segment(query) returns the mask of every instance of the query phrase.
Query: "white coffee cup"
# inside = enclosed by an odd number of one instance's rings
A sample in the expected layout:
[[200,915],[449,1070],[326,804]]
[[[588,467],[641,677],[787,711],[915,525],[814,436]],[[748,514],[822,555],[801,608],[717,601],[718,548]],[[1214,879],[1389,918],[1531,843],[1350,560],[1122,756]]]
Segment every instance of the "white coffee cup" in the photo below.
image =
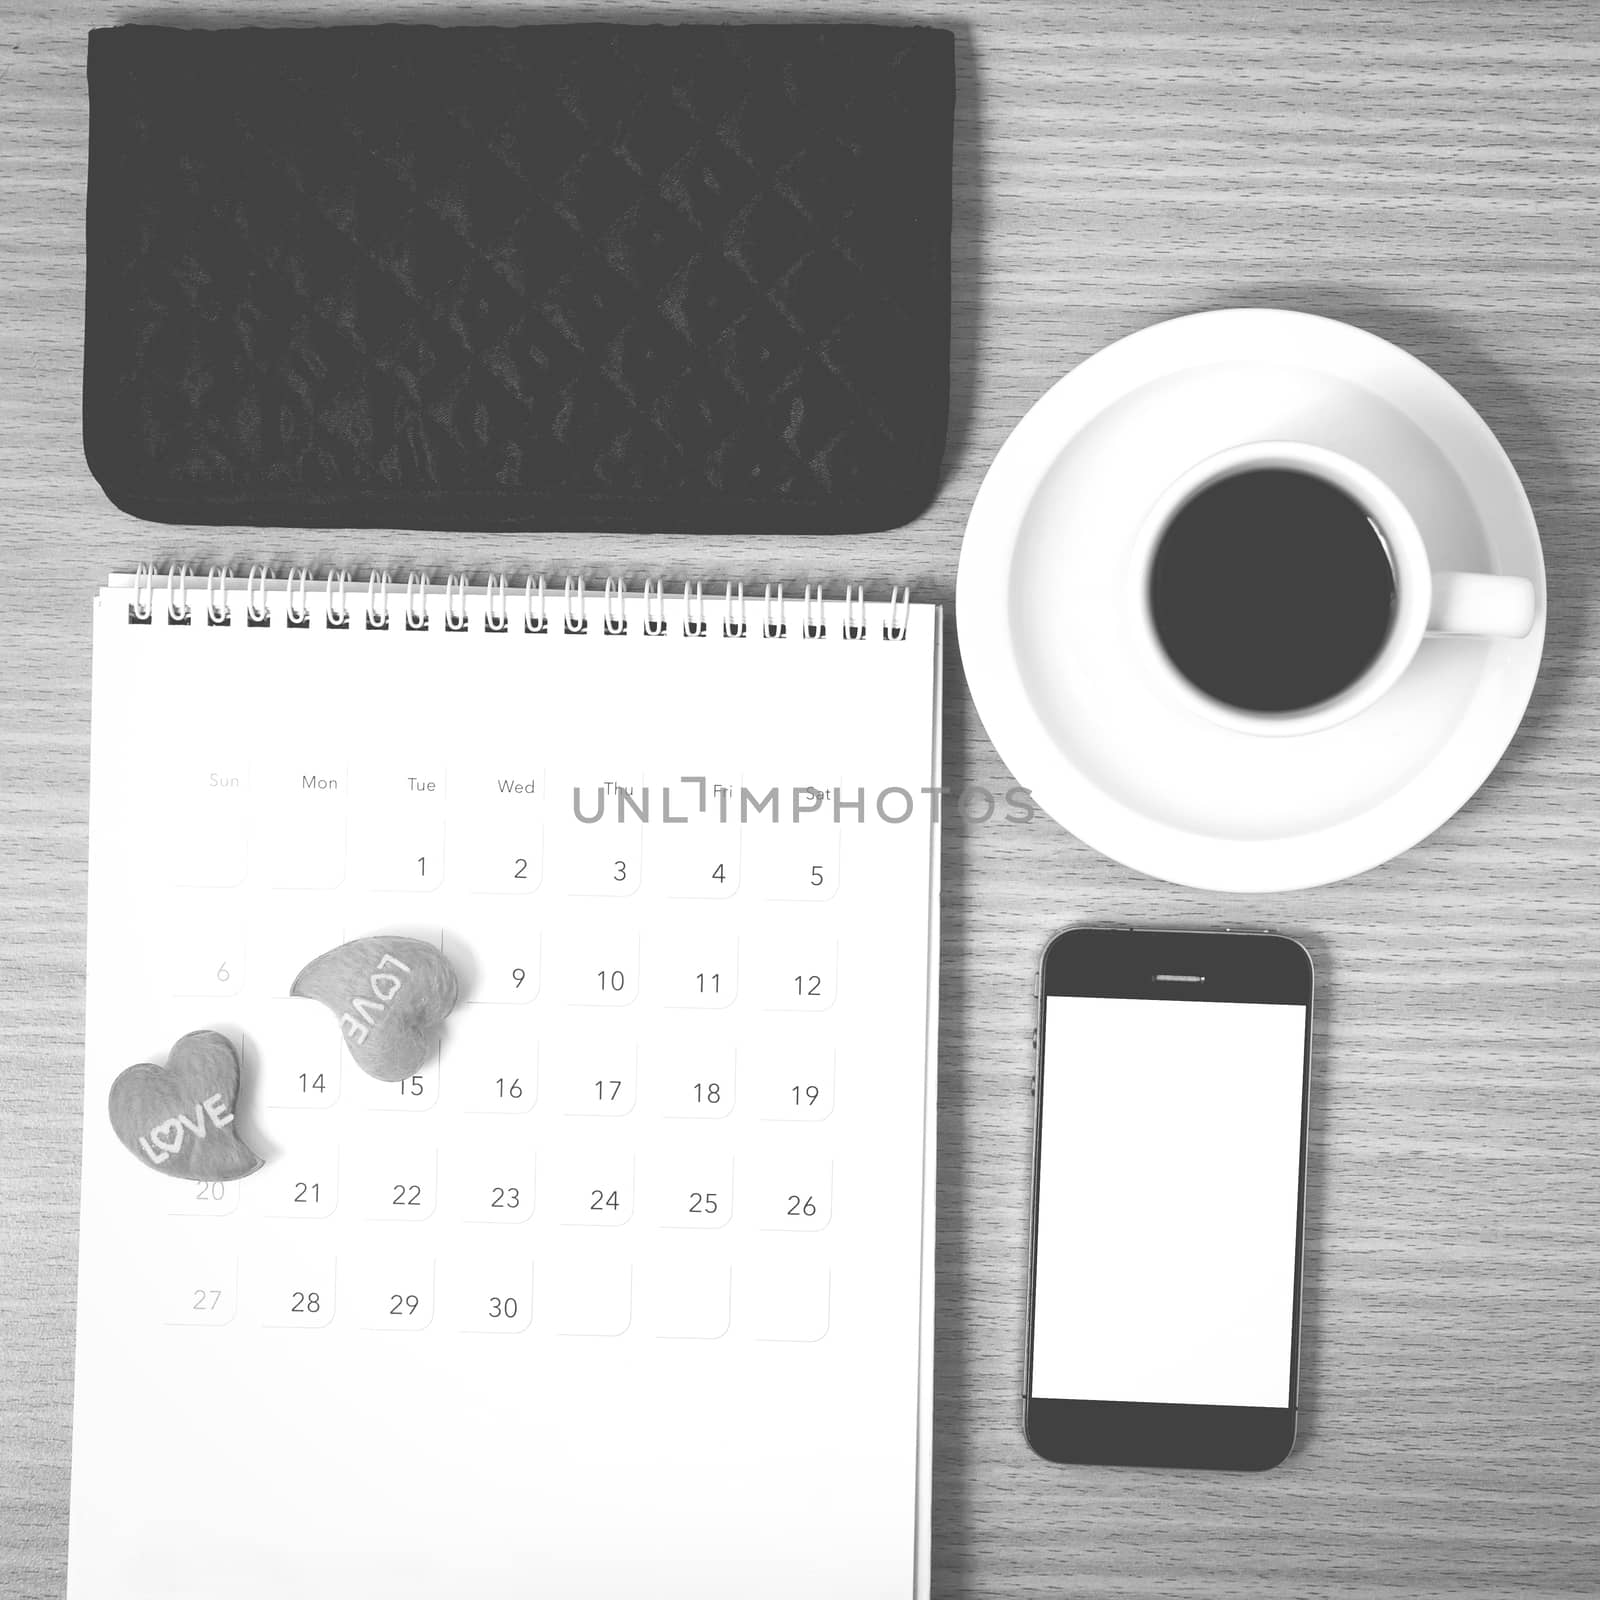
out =
[[[1253,735],[1299,735],[1320,731],[1351,718],[1377,701],[1398,681],[1428,634],[1524,638],[1535,624],[1536,600],[1533,585],[1523,577],[1485,573],[1434,570],[1416,521],[1399,496],[1372,471],[1344,455],[1319,446],[1293,441],[1266,441],[1237,446],[1205,458],[1166,487],[1145,518],[1131,548],[1133,629],[1139,653],[1164,690],[1221,725]],[[1388,556],[1396,588],[1390,629],[1373,660],[1357,679],[1333,697],[1299,710],[1262,712],[1229,705],[1202,691],[1176,667],[1159,640],[1152,608],[1152,579],[1157,552],[1177,513],[1204,489],[1240,473],[1274,469],[1296,471],[1320,478],[1342,491],[1365,511]]]

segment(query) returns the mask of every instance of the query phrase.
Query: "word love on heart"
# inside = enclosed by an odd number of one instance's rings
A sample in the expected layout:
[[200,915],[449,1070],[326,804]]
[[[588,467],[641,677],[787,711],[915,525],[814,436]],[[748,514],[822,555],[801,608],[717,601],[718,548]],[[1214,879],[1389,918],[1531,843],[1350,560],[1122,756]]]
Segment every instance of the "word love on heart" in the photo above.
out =
[[125,1147],[151,1169],[182,1180],[225,1181],[242,1178],[256,1171],[263,1163],[239,1138],[235,1123],[240,1081],[239,1059],[230,1040],[217,1032],[206,1030],[186,1034],[172,1046],[165,1068],[143,1063],[124,1070],[111,1085],[109,1108],[113,1129]]
[[323,954],[303,969],[291,985],[290,995],[318,1000],[330,1008],[338,1018],[350,1055],[365,1072],[384,1082],[408,1077],[432,1052],[435,1033],[456,1004],[459,980],[436,946],[416,938],[382,935],[357,939]]

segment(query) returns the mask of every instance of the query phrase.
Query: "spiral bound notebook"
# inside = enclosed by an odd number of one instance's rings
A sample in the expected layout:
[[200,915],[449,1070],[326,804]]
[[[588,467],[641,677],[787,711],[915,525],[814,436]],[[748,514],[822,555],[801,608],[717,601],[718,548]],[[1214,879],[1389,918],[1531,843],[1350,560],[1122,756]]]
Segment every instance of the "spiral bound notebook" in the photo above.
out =
[[[324,578],[115,576],[95,611],[86,1090],[69,1591],[77,1600],[277,1597],[908,1597],[928,1590],[941,612],[903,595],[686,587]],[[239,1132],[265,1165],[236,1182],[178,1181],[130,1157],[106,1114],[111,1080],[197,1028],[221,1031],[240,1052]],[[296,972],[341,941],[388,932],[434,942],[459,975],[462,996],[425,1065],[396,1083],[369,1077],[349,1055],[333,1010],[288,994]]]

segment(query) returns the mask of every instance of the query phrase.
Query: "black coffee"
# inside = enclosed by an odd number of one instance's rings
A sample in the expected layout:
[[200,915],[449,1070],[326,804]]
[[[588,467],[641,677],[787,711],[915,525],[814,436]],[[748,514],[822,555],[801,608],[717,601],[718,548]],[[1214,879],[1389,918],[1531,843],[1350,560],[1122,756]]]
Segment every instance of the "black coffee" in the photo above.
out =
[[1290,469],[1264,469],[1239,473],[1208,486],[1183,505],[1171,521],[1156,553],[1151,584],[1152,617],[1160,642],[1179,671],[1203,692],[1228,705],[1256,712],[1285,712],[1310,708],[1337,695],[1360,677],[1381,650],[1392,623],[1396,583],[1386,548],[1364,509],[1343,491],[1318,477]]

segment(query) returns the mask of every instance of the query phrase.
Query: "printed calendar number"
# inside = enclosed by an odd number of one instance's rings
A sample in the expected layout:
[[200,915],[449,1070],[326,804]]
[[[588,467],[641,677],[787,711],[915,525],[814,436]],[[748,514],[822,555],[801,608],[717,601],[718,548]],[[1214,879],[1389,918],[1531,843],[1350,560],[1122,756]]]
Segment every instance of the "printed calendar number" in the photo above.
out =
[[631,1114],[635,1105],[637,1089],[637,1052],[631,1044],[598,1044],[584,1049],[574,1050],[557,1065],[565,1082],[564,1109],[569,1115],[591,1117],[619,1117]]
[[452,852],[466,888],[477,893],[497,895],[529,895],[540,887],[543,870],[542,829],[536,824],[507,829],[479,826],[475,817],[452,832]]
[[765,1228],[792,1231],[815,1231],[827,1226],[831,1218],[832,1170],[830,1161],[805,1160],[775,1165],[775,1170],[764,1175],[764,1191],[760,1204],[760,1225]]
[[454,871],[468,890],[481,894],[526,895],[539,889],[543,868],[545,778],[543,772],[511,762],[483,762],[452,771],[452,810],[449,839]]
[[365,1213],[370,1219],[390,1221],[399,1224],[418,1222],[430,1217],[434,1211],[437,1194],[436,1158],[432,1152],[375,1150],[367,1154],[362,1177],[366,1200]]
[[262,1079],[264,1099],[269,1106],[293,1109],[321,1109],[333,1105],[340,1096],[343,1053],[342,1038],[323,1007],[306,999],[273,999],[259,1007],[252,1040],[253,1054]]
[[218,920],[202,903],[190,904],[185,900],[172,905],[170,923],[146,947],[149,975],[158,993],[182,997],[210,998],[233,997],[243,992],[246,974],[244,929],[239,922]]
[[500,954],[497,961],[487,966],[480,980],[474,987],[474,999],[527,1004],[538,992],[538,951],[536,939],[530,949],[511,956]]
[[420,1331],[431,1323],[434,1309],[433,1262],[423,1259],[378,1256],[361,1259],[349,1275],[353,1281],[348,1296],[353,1296],[356,1314],[361,1326],[377,1332],[404,1333]]
[[469,934],[446,929],[443,940],[444,953],[455,967],[462,984],[462,999],[468,1003],[529,1004],[540,989],[541,943],[538,933],[529,930],[521,916],[492,914],[505,908],[489,907],[476,913]]
[[331,1258],[307,1257],[298,1259],[277,1260],[265,1265],[255,1293],[262,1323],[270,1327],[305,1330],[326,1327],[335,1315],[335,1269]]
[[448,1086],[443,1092],[447,1109],[492,1116],[517,1115],[531,1110],[539,1095],[539,1040],[536,1020],[521,1008],[490,1004],[466,1003],[459,1005],[449,1019],[442,1041],[441,1075]]
[[338,1166],[336,1153],[331,1148],[307,1146],[296,1151],[291,1160],[271,1163],[254,1181],[261,1186],[265,1215],[293,1220],[319,1219],[334,1214],[338,1197]]
[[658,774],[646,785],[660,809],[661,820],[670,824],[649,831],[651,890],[675,899],[723,900],[736,893],[740,885],[742,849],[738,778],[668,773]]
[[367,889],[385,892],[433,892],[444,882],[446,860],[443,822],[436,807],[421,806],[414,811],[405,806],[399,815],[380,814],[352,819],[349,836],[349,848],[356,881]]
[[738,823],[712,824],[660,831],[651,837],[653,886],[672,899],[726,900],[740,888],[741,860]]
[[554,885],[560,892],[581,897],[625,897],[637,893],[641,880],[643,829],[635,806],[647,803],[637,783],[620,794],[616,785],[598,785],[591,781],[579,785],[575,797],[570,784],[565,789],[567,813],[560,819],[551,852]]
[[490,1138],[444,1152],[447,1179],[442,1187],[452,1212],[465,1222],[516,1225],[531,1220],[535,1206],[535,1155],[522,1140]]
[[723,1227],[730,1218],[734,1199],[733,1168],[731,1157],[703,1154],[696,1156],[658,1156],[651,1163],[650,1192],[654,1197],[654,1220],[663,1227],[713,1229]]
[[678,1008],[719,1009],[732,1005],[738,993],[739,947],[735,936],[683,930],[661,937],[651,945],[653,980],[663,1004]]
[[673,1046],[646,1044],[646,1064],[642,1074],[649,1109],[664,1117],[712,1119],[725,1117],[734,1109],[736,1082],[734,1049],[730,1046]]
[[220,1217],[230,1215],[237,1209],[239,1186],[237,1182],[187,1180],[182,1183],[172,1185],[170,1214],[177,1216],[208,1217]]
[[763,1050],[757,1076],[761,1118],[768,1121],[819,1122],[831,1115],[834,1102],[834,1050],[826,1047],[779,1045]]
[[568,1225],[608,1227],[624,1225],[631,1220],[634,1207],[633,1164],[631,1160],[601,1152],[585,1155],[572,1155],[564,1164],[558,1177],[561,1221]]
[[625,1006],[634,1003],[639,985],[638,939],[634,936],[597,931],[592,933],[578,933],[568,940],[559,958],[563,964],[562,996],[568,1003],[585,1006]]
[[462,1331],[504,1335],[522,1332],[530,1326],[532,1310],[532,1275],[527,1263],[467,1254],[442,1265],[441,1272],[447,1274],[442,1291],[452,1309],[450,1316]]
[[797,826],[779,828],[757,835],[759,855],[758,879],[763,897],[770,900],[793,901],[827,901],[838,893],[840,874],[840,827],[831,821],[806,821]]
[[220,1326],[233,1320],[236,1310],[237,1265],[233,1260],[219,1257],[175,1262],[170,1269],[161,1293],[158,1316],[165,1323],[197,1326]]
[[438,1103],[441,1077],[437,1052],[432,1063],[397,1080],[379,1080],[357,1070],[350,1073],[351,1093],[369,1109],[388,1112],[419,1114],[431,1111]]
[[778,944],[764,952],[764,1004],[767,1009],[815,1012],[830,1009],[836,998],[838,958],[836,942],[817,939],[808,943]]

